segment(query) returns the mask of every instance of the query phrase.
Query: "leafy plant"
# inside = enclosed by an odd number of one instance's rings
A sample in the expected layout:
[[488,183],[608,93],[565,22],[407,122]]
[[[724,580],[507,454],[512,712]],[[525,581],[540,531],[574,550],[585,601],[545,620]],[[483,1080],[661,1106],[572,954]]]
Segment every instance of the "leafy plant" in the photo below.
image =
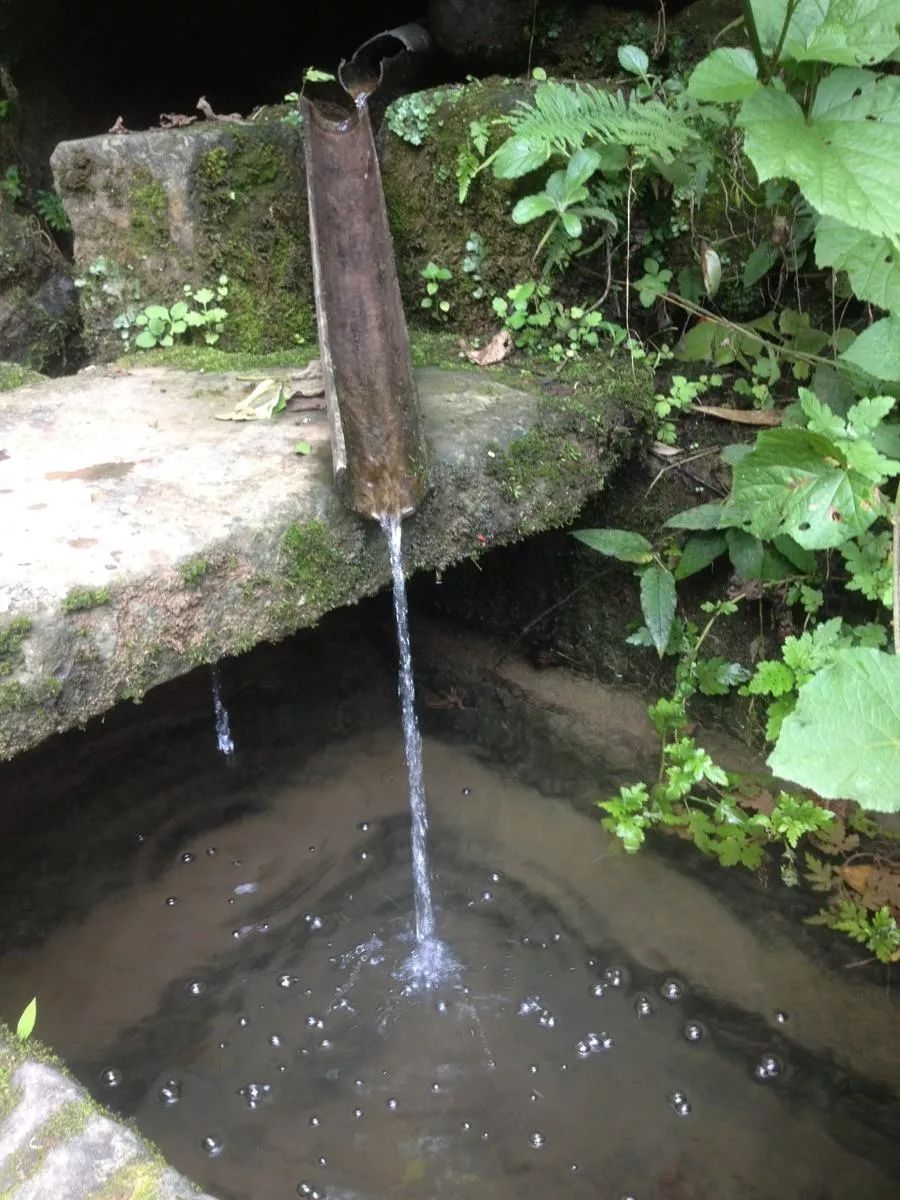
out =
[[35,206],[36,210],[50,228],[59,233],[66,233],[71,231],[71,224],[60,197],[55,191],[40,190],[36,193]]
[[600,203],[593,202],[586,183],[601,167],[601,155],[594,150],[582,149],[573,154],[564,170],[556,171],[550,175],[541,191],[524,197],[517,202],[511,215],[515,224],[526,224],[549,213],[554,214],[535,250],[535,258],[557,229],[561,227],[567,239],[580,244],[585,221],[598,221],[614,232],[618,226],[618,220],[609,208]]
[[150,349],[158,346],[169,347],[192,330],[201,331],[206,344],[213,345],[220,339],[228,313],[219,303],[228,296],[228,276],[221,275],[214,289],[206,287],[195,290],[190,284],[183,287],[185,298],[169,307],[162,305],[150,305],[131,318],[126,314],[120,314],[114,323],[127,343],[130,338],[133,326],[140,330],[135,338],[135,345],[142,349]]
[[0,188],[8,199],[13,202],[17,201],[22,197],[24,189],[24,185],[17,165],[12,165],[8,167],[0,181]]
[[456,104],[462,94],[458,88],[440,88],[425,92],[414,93],[394,100],[388,107],[386,113],[387,124],[392,133],[414,146],[421,146],[430,133],[432,120],[440,108],[446,103]]
[[[606,321],[599,310],[565,305],[553,298],[549,285],[531,280],[508,289],[505,297],[494,296],[491,307],[512,335],[518,348],[545,354],[552,362],[559,363],[578,357],[583,350],[598,349],[601,336],[608,337],[615,347],[627,339],[627,331],[618,324]],[[636,357],[644,352],[634,343]]]
[[421,276],[425,279],[426,295],[419,303],[422,308],[429,311],[431,316],[438,321],[446,321],[451,307],[450,301],[445,298],[440,298],[440,284],[452,280],[452,274],[449,269],[430,261],[420,272]]
[[701,375],[695,380],[688,380],[684,375],[674,374],[671,379],[668,393],[657,392],[654,396],[654,411],[659,421],[656,432],[657,439],[666,444],[673,444],[676,437],[675,424],[669,418],[672,413],[688,411],[692,408],[696,399],[706,393],[710,387],[719,387],[724,383],[721,375]]

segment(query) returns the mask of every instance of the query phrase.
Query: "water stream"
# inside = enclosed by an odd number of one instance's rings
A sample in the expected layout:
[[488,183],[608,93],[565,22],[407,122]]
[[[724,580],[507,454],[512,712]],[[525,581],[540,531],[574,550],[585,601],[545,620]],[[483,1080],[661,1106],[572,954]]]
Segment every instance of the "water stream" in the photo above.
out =
[[405,759],[409,781],[413,876],[417,949],[409,964],[411,977],[417,978],[427,986],[434,986],[454,968],[452,957],[435,936],[435,922],[428,848],[428,824],[427,801],[423,778],[422,742],[417,720],[406,588],[402,558],[402,519],[390,514],[379,519],[388,543],[392,573],[393,597],[399,664],[398,688],[400,696]]
[[222,699],[220,677],[217,665],[212,665],[211,670],[212,689],[215,718],[215,726],[218,750],[224,755],[226,759],[231,759],[234,753],[234,743],[231,735],[229,718],[227,710]]

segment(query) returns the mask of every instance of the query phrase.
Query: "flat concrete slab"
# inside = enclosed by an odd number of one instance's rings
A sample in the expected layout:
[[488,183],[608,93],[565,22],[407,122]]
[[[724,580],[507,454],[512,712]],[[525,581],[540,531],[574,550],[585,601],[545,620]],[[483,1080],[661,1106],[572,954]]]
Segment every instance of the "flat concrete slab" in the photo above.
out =
[[[346,511],[334,491],[325,412],[285,413],[270,421],[217,421],[251,391],[253,379],[155,368],[96,368],[0,395],[0,756],[9,757],[55,731],[71,727],[201,663],[246,650],[261,640],[276,640],[387,584],[390,574],[381,531]],[[627,449],[644,393],[627,371],[611,367],[592,382],[555,387],[552,397],[527,390],[508,372],[500,378],[486,371],[425,369],[417,375],[432,460],[433,493],[404,529],[407,568],[440,568],[462,557],[571,519]]]

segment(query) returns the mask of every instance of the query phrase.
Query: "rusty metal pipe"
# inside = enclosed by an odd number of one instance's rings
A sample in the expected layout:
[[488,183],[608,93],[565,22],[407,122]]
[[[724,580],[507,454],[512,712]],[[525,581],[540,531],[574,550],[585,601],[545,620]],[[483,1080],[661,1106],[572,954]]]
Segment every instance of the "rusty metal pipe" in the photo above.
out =
[[348,506],[365,517],[409,514],[419,505],[427,490],[427,457],[393,250],[367,100],[383,78],[384,63],[378,56],[380,38],[388,50],[406,46],[402,29],[370,40],[341,69],[341,82],[354,100],[352,109],[314,105],[304,97],[302,102],[315,298],[336,481]]

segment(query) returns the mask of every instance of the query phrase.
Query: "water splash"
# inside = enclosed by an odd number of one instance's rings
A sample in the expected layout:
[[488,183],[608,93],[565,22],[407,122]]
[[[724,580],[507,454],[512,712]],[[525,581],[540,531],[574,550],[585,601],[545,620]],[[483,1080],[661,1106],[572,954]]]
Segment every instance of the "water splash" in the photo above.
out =
[[234,743],[230,731],[229,717],[221,696],[220,678],[217,666],[213,665],[211,669],[212,688],[215,716],[215,724],[218,749],[227,759],[231,759],[234,753]]

